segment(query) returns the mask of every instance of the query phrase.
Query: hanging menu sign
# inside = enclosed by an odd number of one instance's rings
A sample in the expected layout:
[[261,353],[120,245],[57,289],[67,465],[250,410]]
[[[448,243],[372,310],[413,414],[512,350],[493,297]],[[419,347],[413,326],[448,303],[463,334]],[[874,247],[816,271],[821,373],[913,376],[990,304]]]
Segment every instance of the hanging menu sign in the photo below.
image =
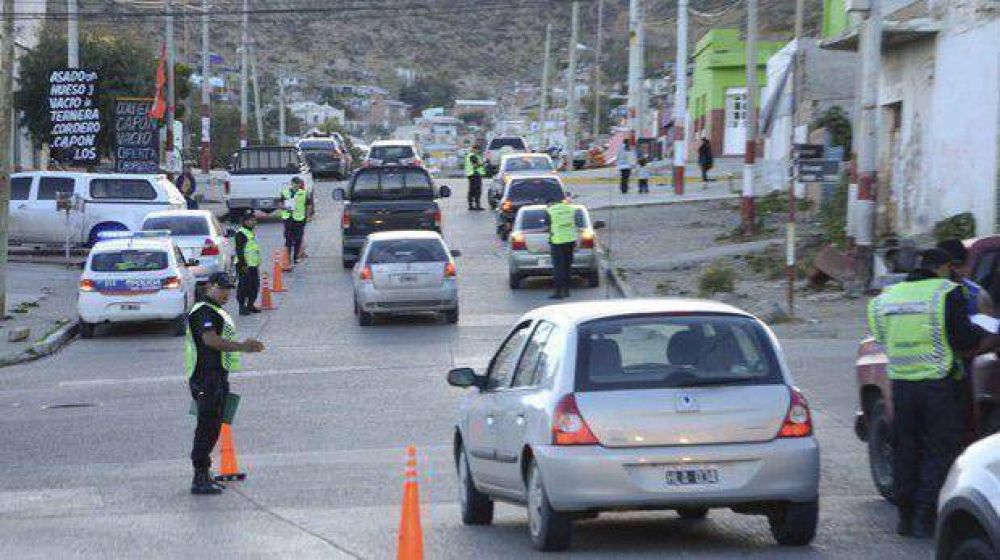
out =
[[115,171],[121,173],[156,173],[159,169],[159,129],[157,123],[148,116],[153,103],[153,98],[115,98]]
[[96,71],[87,69],[64,69],[51,71],[49,79],[48,103],[50,118],[50,150],[52,159],[70,165],[93,165],[99,163],[98,141],[101,130],[100,113],[96,100],[98,75]]

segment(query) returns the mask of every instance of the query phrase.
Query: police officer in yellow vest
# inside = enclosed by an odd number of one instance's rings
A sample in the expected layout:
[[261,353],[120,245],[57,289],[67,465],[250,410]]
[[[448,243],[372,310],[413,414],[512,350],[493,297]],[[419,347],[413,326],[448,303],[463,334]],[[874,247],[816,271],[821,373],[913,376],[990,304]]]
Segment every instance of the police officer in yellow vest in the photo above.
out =
[[959,286],[949,280],[951,256],[938,248],[922,252],[920,268],[909,275],[906,281],[889,287],[868,305],[868,326],[876,341],[884,348],[888,359],[888,376],[891,382],[894,442],[893,450],[894,494],[900,515],[897,531],[901,535],[929,539],[934,533],[937,496],[951,465],[961,448],[963,438],[966,396],[962,390],[963,359],[1000,347],[1000,337],[992,335],[971,322],[967,313],[965,296]]
[[264,350],[263,344],[251,338],[241,342],[236,339],[235,323],[223,307],[228,301],[233,284],[231,277],[223,272],[211,275],[203,299],[194,305],[188,316],[188,328],[185,349],[185,364],[191,395],[197,406],[197,422],[191,455],[194,473],[191,489],[192,494],[220,494],[222,486],[215,483],[209,472],[211,464],[210,455],[220,433],[226,397],[229,392],[228,374],[239,369],[241,352],[256,353]]
[[482,182],[486,172],[485,164],[478,145],[473,145],[465,158],[464,169],[468,182],[468,209],[471,211],[483,211],[481,204]]
[[302,254],[302,246],[308,213],[308,193],[301,178],[294,176],[290,186],[285,188],[281,194],[283,209],[281,216],[284,222],[285,230],[285,245],[294,264],[300,261]]
[[252,210],[247,210],[242,219],[242,224],[235,236],[237,270],[238,276],[237,299],[240,315],[247,315],[262,312],[255,304],[258,296],[260,285],[260,277],[259,268],[261,264],[261,256],[259,244],[256,238],[255,229],[257,222],[255,214]]
[[565,199],[551,202],[547,208],[547,215],[550,251],[553,269],[555,292],[549,299],[563,299],[570,296],[571,274],[575,248],[578,240],[579,232],[576,221],[576,208]]

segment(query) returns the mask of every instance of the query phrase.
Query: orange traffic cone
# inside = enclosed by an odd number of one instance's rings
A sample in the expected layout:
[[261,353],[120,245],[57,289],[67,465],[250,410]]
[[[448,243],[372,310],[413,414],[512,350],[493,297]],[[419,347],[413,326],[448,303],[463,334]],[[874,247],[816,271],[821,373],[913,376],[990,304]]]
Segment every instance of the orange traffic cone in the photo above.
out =
[[276,253],[272,257],[273,265],[274,285],[271,289],[272,292],[281,293],[285,291],[283,284],[283,267],[282,267],[280,254]]
[[223,481],[244,480],[246,477],[246,473],[240,472],[230,425],[224,422],[221,427],[220,438],[220,467],[219,474],[214,478],[218,481]]
[[277,309],[272,300],[272,292],[269,281],[269,276],[265,271],[262,275],[262,285],[261,308],[263,310],[275,310]]
[[417,471],[417,463],[416,448],[411,445],[406,448],[406,464],[402,510],[402,515],[398,539],[398,549],[397,560],[423,560],[423,541],[420,517],[419,486]]

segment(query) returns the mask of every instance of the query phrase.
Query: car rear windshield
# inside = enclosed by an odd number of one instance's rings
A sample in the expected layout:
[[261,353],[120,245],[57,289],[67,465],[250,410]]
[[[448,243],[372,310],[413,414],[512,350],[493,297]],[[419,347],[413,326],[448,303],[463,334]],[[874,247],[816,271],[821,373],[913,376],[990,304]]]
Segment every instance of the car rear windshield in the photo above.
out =
[[554,167],[550,159],[543,157],[515,157],[505,160],[503,170],[506,172],[531,171],[553,171]]
[[408,240],[386,240],[374,242],[369,252],[368,264],[393,264],[439,262],[448,262],[448,257],[442,243],[434,239],[412,239]]
[[432,182],[428,174],[420,169],[406,168],[388,169],[363,169],[357,172],[352,185],[351,200],[365,200],[403,198],[423,198],[432,199],[434,195]]
[[410,159],[415,157],[414,151],[411,146],[377,146],[371,148],[369,158],[383,161],[384,162],[397,162],[404,159]]
[[92,258],[91,269],[96,272],[128,272],[157,271],[166,269],[168,265],[168,257],[166,252],[157,250],[121,250],[123,251],[103,252],[95,253]]
[[147,181],[143,179],[112,179],[92,179],[90,186],[91,197],[96,200],[106,199],[121,200],[140,200],[145,201],[156,200],[157,194],[153,186]]
[[[523,231],[538,230],[543,230],[548,227],[546,210],[539,209],[523,210],[520,220],[520,228]],[[582,209],[577,209],[575,216],[575,220],[577,228],[587,228],[588,226],[586,215]]]
[[519,138],[495,138],[491,140],[487,150],[498,150],[505,147],[508,147],[520,150],[527,150],[523,139]]
[[237,159],[234,172],[238,174],[255,174],[259,173],[292,174],[299,172],[301,164],[297,150],[293,148],[251,148],[241,150]]
[[326,140],[324,141],[315,141],[301,142],[299,145],[299,149],[305,152],[310,152],[314,151],[319,152],[331,152],[337,149],[339,144],[334,140]]
[[546,203],[561,200],[566,197],[559,182],[553,179],[532,179],[530,180],[521,180],[511,183],[508,193],[511,200],[516,201],[536,201],[540,203]]
[[162,216],[149,218],[143,223],[143,230],[148,231],[169,230],[172,236],[209,236],[210,232],[207,219],[203,217],[193,216]]
[[575,386],[577,391],[594,391],[674,388],[719,385],[750,385],[777,384],[783,382],[775,351],[764,329],[754,320],[747,317],[719,314],[697,315],[657,315],[609,317],[580,325]]

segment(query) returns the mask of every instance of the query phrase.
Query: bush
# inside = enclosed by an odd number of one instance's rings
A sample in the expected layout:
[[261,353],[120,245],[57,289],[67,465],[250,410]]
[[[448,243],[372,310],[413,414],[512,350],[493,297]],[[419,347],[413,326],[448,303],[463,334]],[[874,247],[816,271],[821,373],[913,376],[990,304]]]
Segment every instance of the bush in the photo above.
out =
[[820,220],[826,239],[842,250],[846,244],[846,230],[848,199],[848,187],[846,175],[841,181],[835,188],[832,196],[825,200],[821,206],[819,213]]
[[936,223],[933,231],[936,241],[942,241],[948,239],[966,239],[975,237],[976,225],[974,216],[970,213],[966,212],[949,217]]
[[715,263],[706,268],[699,279],[699,293],[703,296],[709,296],[718,293],[730,293],[735,290],[736,272],[730,267],[724,264],[719,263]]

